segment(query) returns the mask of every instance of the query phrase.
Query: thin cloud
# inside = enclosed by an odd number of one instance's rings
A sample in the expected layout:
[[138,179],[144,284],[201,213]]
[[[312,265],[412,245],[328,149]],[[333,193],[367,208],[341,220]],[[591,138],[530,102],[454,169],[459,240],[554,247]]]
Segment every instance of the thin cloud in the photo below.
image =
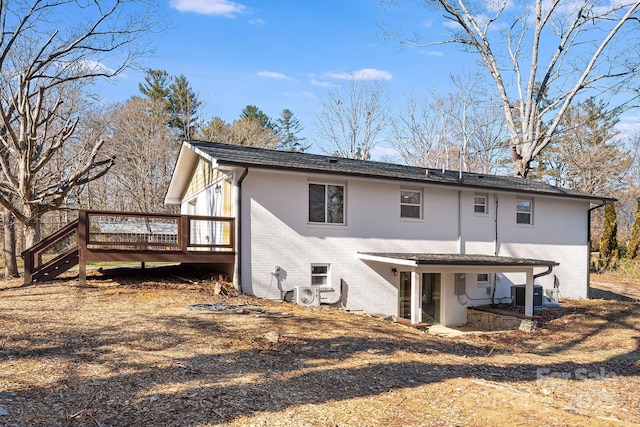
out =
[[262,26],[266,25],[266,22],[262,19],[258,19],[260,18],[256,19],[249,20],[249,24],[252,25],[258,25]]
[[285,75],[285,74],[277,72],[267,71],[261,71],[256,74],[259,76],[267,78],[283,80],[290,80],[290,78]]
[[365,68],[350,73],[346,72],[329,72],[325,75],[330,78],[342,80],[389,80],[392,78],[392,74],[387,71],[370,68]]
[[170,6],[175,9],[181,12],[191,12],[204,15],[217,16],[222,16],[230,18],[234,18],[236,15],[249,11],[248,7],[232,1],[226,0],[170,0]]
[[330,82],[320,81],[316,79],[312,78],[310,81],[312,85],[322,87],[332,88],[336,85]]

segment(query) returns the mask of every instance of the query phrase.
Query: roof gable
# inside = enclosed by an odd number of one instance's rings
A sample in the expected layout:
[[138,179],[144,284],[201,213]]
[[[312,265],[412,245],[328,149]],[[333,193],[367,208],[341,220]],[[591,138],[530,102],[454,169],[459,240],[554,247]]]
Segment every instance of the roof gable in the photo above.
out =
[[195,151],[215,160],[218,165],[224,165],[308,172],[325,173],[361,177],[398,180],[419,183],[469,188],[534,194],[581,199],[600,202],[611,202],[615,199],[553,186],[542,182],[514,177],[492,175],[444,170],[379,162],[343,158],[331,156],[264,149],[259,148],[210,142],[186,141],[185,144]]

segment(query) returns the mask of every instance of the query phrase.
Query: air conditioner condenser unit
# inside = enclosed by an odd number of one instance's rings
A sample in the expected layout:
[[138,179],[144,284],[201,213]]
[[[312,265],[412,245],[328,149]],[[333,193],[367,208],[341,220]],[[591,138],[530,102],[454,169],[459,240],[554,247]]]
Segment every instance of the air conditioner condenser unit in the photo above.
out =
[[319,288],[310,286],[298,286],[294,288],[294,300],[298,305],[305,306],[320,306],[320,292]]

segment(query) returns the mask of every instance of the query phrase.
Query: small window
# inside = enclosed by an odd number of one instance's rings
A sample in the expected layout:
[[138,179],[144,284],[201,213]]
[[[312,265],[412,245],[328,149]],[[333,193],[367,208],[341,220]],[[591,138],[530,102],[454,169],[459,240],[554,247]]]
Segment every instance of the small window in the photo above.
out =
[[344,224],[344,186],[340,185],[309,184],[309,222],[314,223],[337,224]]
[[311,285],[327,285],[329,281],[328,280],[329,264],[316,264],[311,266]]
[[421,218],[421,191],[405,190],[401,190],[400,199],[400,206],[401,218]]
[[479,214],[487,214],[488,212],[488,195],[486,194],[475,194],[474,199],[474,213]]
[[477,283],[480,284],[488,284],[490,281],[490,277],[489,273],[481,273],[477,274]]
[[533,201],[525,199],[518,199],[516,203],[516,223],[518,224],[533,225]]

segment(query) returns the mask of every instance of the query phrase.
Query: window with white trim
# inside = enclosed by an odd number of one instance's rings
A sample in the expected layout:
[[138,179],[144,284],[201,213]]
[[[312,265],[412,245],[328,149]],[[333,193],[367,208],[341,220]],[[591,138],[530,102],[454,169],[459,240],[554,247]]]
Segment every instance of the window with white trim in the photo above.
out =
[[488,273],[478,273],[477,276],[477,284],[482,285],[490,283],[490,274]]
[[533,199],[517,199],[516,204],[516,223],[526,225],[533,225]]
[[474,196],[474,213],[477,214],[487,214],[488,212],[488,195],[485,193],[476,193]]
[[309,214],[308,219],[310,223],[327,224],[344,224],[344,202],[345,188],[343,185],[323,184],[309,183]]
[[321,285],[326,286],[329,282],[328,278],[329,272],[329,264],[311,264],[311,285]]
[[413,218],[417,219],[421,218],[422,195],[421,191],[411,190],[401,190],[400,195],[400,210],[401,218]]

